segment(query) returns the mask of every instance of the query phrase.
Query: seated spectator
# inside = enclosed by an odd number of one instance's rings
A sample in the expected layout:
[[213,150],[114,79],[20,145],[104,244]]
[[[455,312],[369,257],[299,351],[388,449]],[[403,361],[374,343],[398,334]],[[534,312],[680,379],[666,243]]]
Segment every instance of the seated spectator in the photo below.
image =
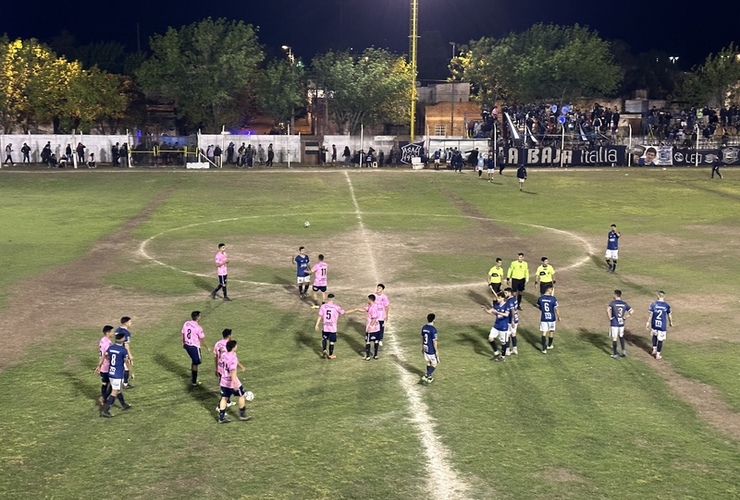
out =
[[95,157],[94,153],[90,153],[89,159],[87,163],[88,168],[96,168],[96,164]]

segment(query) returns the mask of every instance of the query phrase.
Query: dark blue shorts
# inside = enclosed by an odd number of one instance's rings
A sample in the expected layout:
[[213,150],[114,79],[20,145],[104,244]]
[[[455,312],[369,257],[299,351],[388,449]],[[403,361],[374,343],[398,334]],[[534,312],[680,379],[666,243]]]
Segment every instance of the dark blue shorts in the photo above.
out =
[[322,292],[326,292],[327,288],[326,286],[312,286],[312,290],[315,292],[321,291]]
[[244,396],[245,392],[242,385],[236,390],[230,387],[220,386],[220,393],[222,398],[228,398],[232,396],[240,397]]
[[201,351],[200,347],[189,345],[184,344],[183,347],[187,352],[191,359],[193,365],[198,365],[202,363]]
[[378,323],[380,327],[380,329],[378,333],[378,340],[381,341],[383,340],[384,334],[384,325],[385,321],[383,320],[379,320]]
[[228,276],[226,275],[219,275],[218,277],[219,281],[219,285],[223,286],[223,287],[227,286],[227,280]]
[[365,341],[366,343],[370,343],[375,342],[381,340],[379,337],[380,336],[380,332],[373,332],[371,333],[366,333],[365,337]]
[[101,371],[100,375],[101,379],[101,383],[107,385],[110,383],[109,380],[109,374],[107,373],[102,373]]
[[322,331],[322,338],[323,340],[327,340],[332,343],[335,343],[337,340],[337,333],[335,332],[326,332]]

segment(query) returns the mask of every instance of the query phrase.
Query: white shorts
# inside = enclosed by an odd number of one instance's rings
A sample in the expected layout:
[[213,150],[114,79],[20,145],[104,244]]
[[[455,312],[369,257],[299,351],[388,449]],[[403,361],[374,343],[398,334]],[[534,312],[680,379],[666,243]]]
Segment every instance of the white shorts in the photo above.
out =
[[506,344],[509,339],[509,330],[501,331],[494,328],[491,328],[488,339],[491,343],[494,339],[498,338],[502,344]]
[[667,333],[666,331],[655,330],[651,330],[652,337],[653,336],[657,336],[658,341],[663,341],[666,339]]
[[488,168],[487,170],[487,174],[488,173],[490,174],[495,172],[495,169],[491,168]]
[[540,331],[544,333],[551,331],[555,331],[556,329],[556,322],[540,322]]
[[618,260],[618,250],[609,250],[607,249],[605,253],[605,258],[608,259]]
[[123,379],[109,379],[112,391],[113,390],[119,391],[122,389],[123,383]]
[[516,323],[510,323],[509,328],[509,334],[512,335],[516,334],[517,332],[518,326],[518,322],[514,322]]
[[610,327],[610,333],[609,331],[610,337],[614,340],[615,340],[619,337],[624,337],[624,326],[619,327],[611,326]]
[[297,283],[300,284],[310,283],[310,274],[309,276],[301,277],[297,277]]
[[524,178],[518,178],[518,182],[520,183],[524,183],[526,179]]
[[439,362],[438,358],[436,354],[426,354],[425,352],[424,357],[426,362],[431,363],[434,367]]

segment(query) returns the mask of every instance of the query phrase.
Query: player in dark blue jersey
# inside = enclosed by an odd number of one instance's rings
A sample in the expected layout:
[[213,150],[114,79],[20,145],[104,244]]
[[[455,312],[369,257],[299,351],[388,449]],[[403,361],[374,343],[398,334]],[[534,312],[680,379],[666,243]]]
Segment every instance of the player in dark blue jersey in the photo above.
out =
[[115,336],[115,343],[108,348],[104,356],[99,362],[97,370],[98,374],[105,359],[109,364],[108,375],[111,388],[111,392],[106,401],[100,413],[100,416],[109,418],[114,416],[109,412],[117,397],[124,411],[128,410],[131,406],[125,402],[122,392],[124,372],[131,372],[131,366],[130,357],[125,346],[125,335],[119,332]]
[[[506,352],[508,347],[509,335],[510,309],[503,294],[499,294],[495,299],[491,308],[485,306],[481,306],[487,313],[495,315],[496,319],[489,333],[488,340],[494,352],[492,360],[497,361],[505,361]],[[501,345],[501,352],[496,347],[495,339],[498,338]]]
[[511,287],[504,288],[505,303],[510,311],[509,324],[509,336],[511,344],[511,354],[513,355],[518,354],[517,339],[517,332],[519,321],[518,313],[519,309],[518,297],[514,293]]
[[608,271],[615,272],[617,266],[618,256],[619,238],[621,237],[621,233],[617,229],[617,225],[613,224],[610,227],[610,231],[607,238],[607,245],[605,255],[606,262],[608,267]]
[[[124,336],[124,345],[128,353],[128,357],[130,364],[133,364],[133,359],[130,347],[130,342],[131,334],[129,329],[131,326],[132,321],[131,317],[123,316],[120,321],[120,326],[115,330],[115,334],[122,333]],[[128,389],[134,388],[134,386],[129,383],[130,378],[130,374],[129,370],[126,370],[123,377],[123,388]]]
[[438,338],[438,333],[434,323],[436,318],[435,314],[431,313],[427,315],[427,323],[421,328],[422,346],[422,352],[427,363],[426,374],[422,376],[421,381],[426,383],[430,383],[434,380],[432,375],[439,361]]
[[306,298],[310,281],[309,256],[305,254],[305,246],[299,246],[299,254],[294,257],[292,261],[296,266],[296,270],[297,282],[299,290],[299,294],[300,298]]
[[625,321],[627,317],[633,313],[633,309],[621,298],[622,294],[621,290],[614,290],[613,300],[607,307],[607,315],[610,321],[610,335],[612,342],[613,353],[611,357],[615,359],[619,358],[617,351],[617,340],[618,338],[621,346],[621,356],[626,357],[626,352],[624,336]]
[[557,299],[552,294],[553,288],[551,285],[546,287],[545,293],[538,298],[537,304],[541,312],[540,330],[541,332],[541,349],[543,354],[547,353],[548,349],[553,349],[554,334],[556,327],[556,322],[561,320],[559,313]]
[[646,324],[646,328],[651,331],[652,339],[652,351],[651,355],[657,360],[663,359],[661,355],[663,344],[667,334],[667,326],[673,326],[671,306],[665,300],[665,292],[660,290],[657,294],[657,300],[651,303],[649,307],[649,316]]

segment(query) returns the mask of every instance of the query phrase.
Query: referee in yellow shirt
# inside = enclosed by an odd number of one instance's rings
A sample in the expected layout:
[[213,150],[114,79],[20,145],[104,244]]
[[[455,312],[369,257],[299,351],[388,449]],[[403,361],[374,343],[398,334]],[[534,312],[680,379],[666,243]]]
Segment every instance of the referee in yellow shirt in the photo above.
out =
[[524,259],[524,254],[520,252],[516,261],[512,261],[507,272],[507,285],[510,284],[513,293],[516,293],[517,297],[517,308],[520,312],[522,310],[521,306],[522,294],[524,292],[526,283],[528,283],[530,275],[527,262]]
[[540,295],[544,295],[548,287],[552,286],[554,291],[554,286],[555,282],[554,277],[555,272],[554,268],[550,265],[547,257],[541,257],[542,265],[539,266],[536,271],[535,282],[535,286],[539,281],[540,289]]
[[502,258],[496,258],[495,265],[489,270],[488,275],[488,285],[494,296],[497,297],[500,292],[501,294],[501,285],[504,275],[504,271],[502,267]]

